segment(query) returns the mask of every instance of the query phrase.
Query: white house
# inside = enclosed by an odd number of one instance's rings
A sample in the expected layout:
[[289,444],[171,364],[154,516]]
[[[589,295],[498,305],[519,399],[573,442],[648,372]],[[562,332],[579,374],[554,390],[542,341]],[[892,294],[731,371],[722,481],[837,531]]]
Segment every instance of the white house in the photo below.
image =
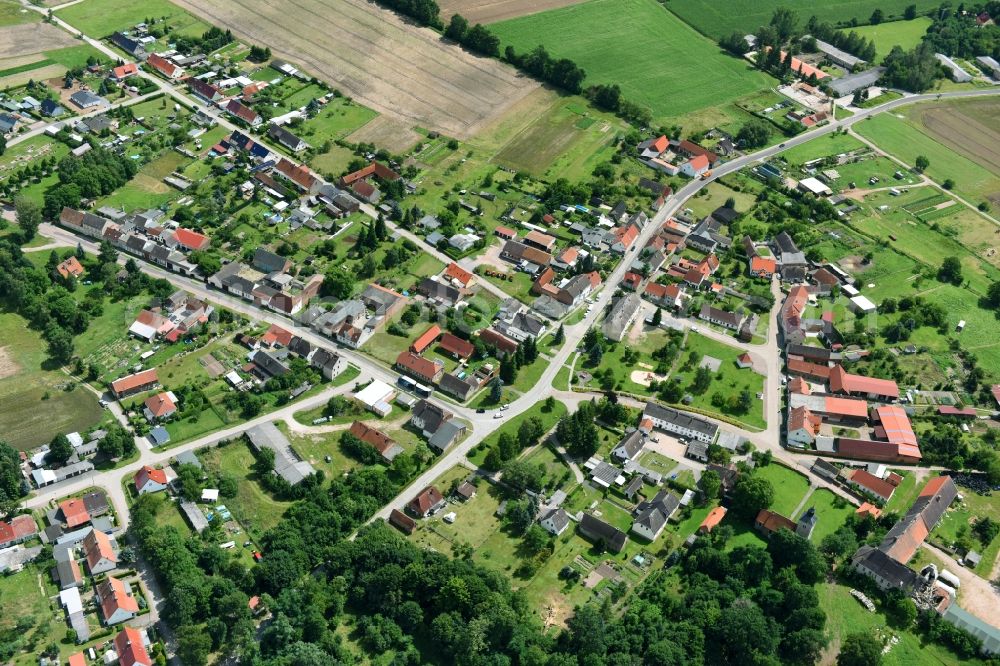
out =
[[701,176],[709,170],[709,161],[706,155],[697,155],[681,165],[680,169],[682,174],[692,178],[697,178]]
[[547,531],[555,536],[561,535],[566,529],[570,521],[567,513],[561,508],[555,508],[542,515],[540,519],[540,525]]

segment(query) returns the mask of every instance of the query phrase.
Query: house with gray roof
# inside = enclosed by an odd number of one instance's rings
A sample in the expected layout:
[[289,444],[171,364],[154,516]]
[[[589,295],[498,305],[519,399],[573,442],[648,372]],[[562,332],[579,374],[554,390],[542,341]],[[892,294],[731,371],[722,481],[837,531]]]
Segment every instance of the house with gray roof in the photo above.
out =
[[244,433],[254,451],[258,453],[265,448],[272,450],[275,456],[273,472],[279,476],[291,485],[296,485],[316,471],[308,462],[302,461],[292,448],[291,444],[280,430],[271,422],[266,422],[251,428]]
[[628,540],[627,534],[604,521],[585,512],[581,517],[579,525],[580,532],[584,537],[601,544],[610,551],[618,553],[624,548]]
[[622,461],[635,459],[642,451],[645,445],[645,434],[640,430],[634,429],[625,436],[611,453],[612,456]]
[[644,417],[651,419],[655,427],[670,432],[686,437],[710,443],[714,440],[719,430],[718,425],[699,417],[649,401],[644,408]]
[[640,297],[632,292],[619,298],[615,301],[602,326],[602,331],[609,340],[621,341],[638,314],[642,302]]
[[445,451],[456,442],[459,437],[466,431],[466,426],[463,424],[454,420],[448,420],[440,425],[428,441],[428,445],[432,448],[443,453]]
[[651,501],[643,502],[638,505],[632,527],[632,531],[650,541],[654,540],[659,536],[670,517],[680,505],[680,498],[666,490],[661,490]]

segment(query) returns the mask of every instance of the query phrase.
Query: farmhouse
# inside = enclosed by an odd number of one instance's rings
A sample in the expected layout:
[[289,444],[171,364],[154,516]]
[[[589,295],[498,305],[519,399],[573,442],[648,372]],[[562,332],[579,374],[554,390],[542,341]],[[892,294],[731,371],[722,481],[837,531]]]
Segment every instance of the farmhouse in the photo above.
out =
[[149,369],[120,378],[112,382],[110,387],[113,394],[119,401],[123,398],[155,388],[158,384],[158,377],[156,369]]
[[371,427],[359,421],[354,421],[349,430],[350,434],[375,448],[384,459],[391,462],[398,454],[403,452],[403,448],[389,436],[377,429]]
[[650,541],[655,540],[660,534],[671,516],[680,506],[680,498],[666,490],[660,490],[651,501],[641,503],[637,506],[635,519],[632,526],[632,531]]
[[397,357],[395,365],[398,370],[415,378],[421,381],[425,381],[432,384],[436,384],[440,379],[444,371],[444,365],[442,361],[435,359],[426,359],[410,351],[405,351],[400,353]]
[[145,64],[153,69],[165,77],[171,80],[175,80],[181,78],[184,74],[184,69],[167,60],[154,52],[146,59]]

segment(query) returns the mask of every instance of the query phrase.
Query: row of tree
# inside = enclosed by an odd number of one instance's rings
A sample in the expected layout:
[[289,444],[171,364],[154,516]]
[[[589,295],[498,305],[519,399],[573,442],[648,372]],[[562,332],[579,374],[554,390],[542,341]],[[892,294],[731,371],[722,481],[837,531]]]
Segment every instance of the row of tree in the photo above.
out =
[[49,219],[56,219],[64,207],[79,208],[83,199],[95,199],[109,194],[131,180],[137,172],[139,167],[136,160],[132,160],[100,147],[96,147],[79,157],[70,155],[60,160],[57,166],[59,181],[47,189],[44,195],[44,216]]

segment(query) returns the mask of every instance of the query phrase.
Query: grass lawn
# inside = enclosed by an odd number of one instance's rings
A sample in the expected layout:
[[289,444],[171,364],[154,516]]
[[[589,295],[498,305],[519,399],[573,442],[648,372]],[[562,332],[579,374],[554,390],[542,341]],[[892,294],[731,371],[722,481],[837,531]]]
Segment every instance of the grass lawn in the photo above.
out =
[[[322,469],[327,478],[335,478],[360,465],[357,461],[344,455],[340,449],[339,443],[340,437],[344,430],[316,435],[300,435],[288,433],[283,423],[280,428],[288,435],[293,448],[302,459],[307,461],[317,469]],[[331,462],[326,462],[325,456],[331,456]],[[375,423],[376,428],[381,424]]]
[[773,79],[754,70],[744,61],[722,54],[718,46],[701,36],[653,0],[591,0],[582,3],[501,22],[491,26],[503,45],[512,45],[521,54],[541,44],[555,57],[567,57],[584,69],[588,75],[585,84],[618,83],[626,99],[650,108],[656,119],[674,118],[737,98],[770,85]]
[[354,101],[344,98],[334,98],[329,101],[316,116],[304,122],[294,130],[298,136],[315,147],[319,146],[326,141],[333,141],[344,137],[358,129],[377,116],[376,112]]
[[291,503],[273,499],[256,481],[256,473],[251,469],[255,460],[248,446],[242,439],[227,445],[200,450],[197,455],[209,472],[226,472],[235,475],[239,481],[237,496],[224,502],[234,516],[254,539],[259,539],[264,532],[278,524],[282,516]]
[[100,201],[100,205],[109,205],[117,208],[122,207],[129,211],[159,207],[180,197],[180,192],[163,182],[163,178],[169,175],[176,170],[182,170],[189,163],[189,159],[173,150],[169,150],[141,168],[133,179],[107,197]]
[[826,489],[821,488],[815,490],[797,514],[789,517],[796,520],[810,508],[815,508],[818,519],[811,538],[811,542],[818,545],[824,537],[836,531],[839,527],[843,526],[848,517],[854,513],[854,507],[845,500]]
[[984,546],[971,530],[976,520],[987,517],[996,522],[1000,521],[1000,499],[993,497],[987,497],[963,488],[961,492],[964,500],[954,502],[932,534],[933,540],[939,540],[949,547],[957,539],[959,529],[964,525],[968,528],[974,544],[973,549],[981,554],[982,558],[980,563],[973,571],[988,580],[1000,549],[1000,537],[994,539],[988,544]]
[[[74,382],[57,368],[49,368],[44,343],[38,333],[29,329],[24,319],[14,314],[0,312],[0,439],[21,450],[27,450],[48,442],[58,433],[86,430],[101,421],[103,413],[94,394]],[[69,386],[75,387],[70,392],[64,389]]]
[[913,472],[905,470],[893,470],[897,473],[903,476],[903,480],[893,493],[893,495],[885,507],[886,512],[904,513],[912,504],[919,492],[931,477],[923,477],[917,484],[916,476]]
[[82,45],[73,46],[51,51],[45,53],[46,58],[69,69],[74,69],[86,66],[88,58],[92,56],[106,62],[108,59],[106,55],[86,43]]
[[[790,7],[797,12],[800,24],[804,24],[809,17],[815,15],[820,20],[833,23],[848,22],[854,19],[862,23],[867,21],[871,15],[873,7],[871,3],[864,0],[835,0],[831,2],[796,6],[779,0],[731,0],[725,3],[715,3],[708,0],[688,0],[682,3],[669,3],[667,7],[702,33],[717,39],[738,31],[742,34],[756,31],[758,27],[769,23],[773,11],[780,7]],[[886,20],[901,17],[908,4],[915,4],[919,12],[937,7],[937,3],[932,0],[889,0],[878,5],[885,15]]]
[[913,124],[891,114],[880,114],[855,126],[855,131],[911,166],[919,154],[927,157],[930,164],[925,173],[939,184],[950,177],[955,183],[955,191],[975,204],[1000,190],[1000,177],[973,161],[959,154],[926,134]]
[[83,0],[85,1],[56,12],[56,16],[91,37],[102,38],[110,35],[117,30],[126,29],[149,18],[165,19],[175,34],[200,35],[208,30],[209,26],[168,0],[148,0],[142,3],[122,3],[117,0]]
[[700,219],[708,215],[717,208],[724,205],[728,198],[732,197],[736,202],[735,209],[740,212],[745,212],[755,204],[755,198],[752,194],[745,192],[737,192],[719,181],[715,181],[699,192],[698,196],[693,197],[685,202],[686,207],[691,209],[695,218]]
[[[689,333],[683,353],[683,360],[692,352],[696,352],[700,357],[710,356],[721,361],[719,371],[713,375],[712,383],[706,391],[699,395],[692,395],[693,400],[690,406],[707,413],[718,414],[737,422],[756,428],[763,429],[766,425],[763,415],[763,402],[757,396],[763,389],[764,378],[750,369],[741,369],[736,366],[735,359],[741,353],[738,349],[696,333]],[[712,404],[712,395],[718,391],[727,396],[741,393],[745,389],[751,393],[752,399],[750,410],[746,414],[734,415],[724,414]],[[695,369],[686,372],[682,382],[686,387],[694,377]]]
[[769,508],[789,518],[809,489],[809,484],[805,476],[773,461],[771,464],[758,468],[754,474],[768,480],[774,488],[774,501]]
[[30,23],[42,20],[41,14],[23,7],[19,3],[14,0],[3,0],[0,4],[0,26],[9,26],[24,23]]
[[870,39],[874,42],[877,53],[877,59],[880,60],[891,51],[892,47],[897,45],[908,51],[920,43],[932,21],[929,17],[919,17],[912,20],[886,22],[876,25],[868,25],[845,29],[844,32],[854,31],[864,38]]
[[481,465],[488,451],[498,441],[501,434],[505,432],[516,438],[517,431],[521,423],[531,417],[538,417],[541,421],[546,432],[555,426],[559,419],[566,414],[567,409],[564,403],[556,401],[553,409],[549,412],[544,411],[544,402],[537,403],[527,410],[509,420],[505,420],[503,425],[470,452],[469,459],[477,465]]

